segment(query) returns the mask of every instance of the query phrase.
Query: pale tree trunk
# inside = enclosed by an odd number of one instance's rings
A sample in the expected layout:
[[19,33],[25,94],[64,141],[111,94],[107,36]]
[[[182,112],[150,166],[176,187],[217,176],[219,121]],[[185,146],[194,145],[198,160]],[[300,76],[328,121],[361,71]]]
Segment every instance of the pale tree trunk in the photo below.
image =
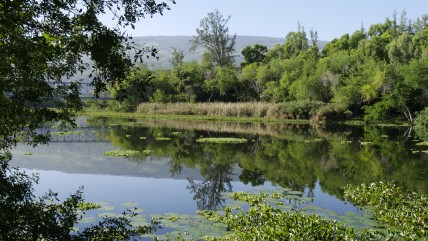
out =
[[413,117],[410,110],[406,107],[408,106],[404,106],[404,108],[403,112],[407,119],[410,124],[413,124]]

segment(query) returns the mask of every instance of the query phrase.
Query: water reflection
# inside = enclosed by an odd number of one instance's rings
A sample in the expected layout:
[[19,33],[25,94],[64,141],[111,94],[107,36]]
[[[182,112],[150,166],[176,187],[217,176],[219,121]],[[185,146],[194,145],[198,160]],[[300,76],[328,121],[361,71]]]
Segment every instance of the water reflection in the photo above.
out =
[[224,206],[225,199],[221,196],[223,192],[231,192],[232,190],[231,177],[232,173],[231,166],[226,164],[217,164],[210,167],[208,173],[205,177],[205,181],[196,181],[192,178],[188,178],[189,183],[187,187],[193,195],[193,200],[196,200],[197,206],[199,210],[215,210]]
[[[347,184],[358,184],[362,182],[372,182],[382,180],[394,180],[415,191],[428,193],[428,175],[427,154],[418,151],[424,150],[423,146],[416,145],[418,141],[408,134],[407,127],[394,127],[372,128],[353,126],[338,126],[314,129],[306,125],[298,126],[282,126],[278,124],[252,124],[212,122],[188,123],[181,121],[151,121],[139,123],[144,126],[123,126],[121,130],[113,129],[111,135],[114,144],[121,148],[134,150],[153,149],[158,156],[168,156],[170,160],[170,172],[171,176],[179,174],[183,166],[190,167],[200,166],[201,176],[210,181],[211,165],[220,163],[232,165],[237,165],[241,168],[240,181],[244,183],[250,183],[254,186],[262,185],[266,181],[296,190],[313,189],[318,181],[325,192],[341,197],[341,188]],[[195,143],[196,138],[202,137],[231,136],[249,139],[248,144],[231,145],[207,144]],[[174,136],[170,142],[159,142],[154,139],[159,133],[169,136],[178,129],[182,133],[178,136]],[[145,142],[134,140],[132,136],[148,136]],[[238,133],[232,132],[237,127]],[[125,138],[126,135],[131,135],[131,138]]]
[[[155,120],[133,120],[94,118],[89,120],[78,130],[96,134],[87,142],[64,137],[65,142],[59,141],[36,150],[23,146],[19,147],[15,152],[36,152],[31,156],[15,156],[13,163],[24,168],[42,170],[57,170],[69,173],[104,174],[110,175],[160,179],[181,182],[181,186],[194,201],[197,209],[215,209],[224,206],[223,192],[238,191],[250,185],[254,187],[274,185],[304,191],[306,196],[313,197],[321,203],[328,203],[333,197],[340,201],[342,187],[347,184],[357,184],[382,180],[394,180],[412,190],[422,193],[428,193],[428,155],[424,152],[428,147],[419,145],[417,140],[406,132],[407,128],[366,128],[354,126],[339,126],[319,128],[312,128],[306,125],[298,126],[291,126],[276,124],[264,124],[209,122],[194,122]],[[245,144],[217,144],[197,143],[196,139],[202,137],[221,137],[242,137],[249,141]],[[134,150],[140,151],[140,155],[129,158],[105,157],[102,153],[112,149]],[[166,185],[162,191],[168,192]],[[153,200],[156,195],[150,193]]]

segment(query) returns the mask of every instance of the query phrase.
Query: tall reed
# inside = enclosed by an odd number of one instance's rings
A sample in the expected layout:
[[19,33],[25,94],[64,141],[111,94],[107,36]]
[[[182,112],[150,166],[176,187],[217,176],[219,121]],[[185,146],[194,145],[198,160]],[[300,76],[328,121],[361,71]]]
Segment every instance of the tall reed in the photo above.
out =
[[188,115],[222,116],[231,117],[231,116],[242,117],[265,117],[268,111],[274,104],[270,103],[260,102],[228,103],[214,102],[216,103],[144,103],[140,104],[137,108],[137,113],[154,114]]

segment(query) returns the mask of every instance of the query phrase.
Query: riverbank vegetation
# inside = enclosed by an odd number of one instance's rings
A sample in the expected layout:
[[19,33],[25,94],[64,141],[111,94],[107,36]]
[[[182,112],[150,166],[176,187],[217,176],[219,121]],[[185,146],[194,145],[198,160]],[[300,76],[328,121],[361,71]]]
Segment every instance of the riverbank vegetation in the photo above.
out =
[[[359,229],[346,226],[344,223],[296,210],[284,211],[280,208],[281,202],[275,205],[268,202],[268,196],[263,194],[235,193],[231,195],[233,199],[248,203],[251,207],[246,211],[239,208],[226,207],[221,214],[211,211],[199,212],[203,216],[212,221],[225,224],[231,232],[228,236],[221,238],[206,239],[209,240],[326,240],[422,240],[427,237],[427,196],[415,194],[389,183],[378,182],[369,185],[349,186],[345,187],[345,196],[357,204],[372,209],[377,220],[381,223],[386,223],[386,226],[381,226],[371,229]],[[277,194],[274,198],[281,200],[282,194]]]
[[[210,115],[214,113],[226,116],[269,116],[285,119],[310,119],[317,120],[360,118],[370,123],[384,122],[396,118],[412,123],[416,114],[424,109],[428,100],[428,15],[413,20],[407,19],[404,12],[399,17],[397,13],[382,23],[371,25],[367,29],[363,27],[353,33],[347,33],[329,43],[321,50],[317,45],[317,33],[311,30],[309,38],[303,26],[298,26],[297,31],[288,33],[283,44],[278,45],[271,49],[259,45],[249,46],[242,51],[245,61],[237,68],[232,61],[221,61],[210,58],[212,53],[208,50],[201,62],[184,62],[182,56],[177,51],[172,69],[152,69],[142,66],[134,70],[124,83],[111,89],[111,93],[120,100],[120,105],[116,102],[101,104],[101,107],[146,113]],[[218,17],[225,28],[226,21],[217,13],[206,18]],[[232,106],[221,103],[234,103]],[[256,103],[249,106],[249,102]]]

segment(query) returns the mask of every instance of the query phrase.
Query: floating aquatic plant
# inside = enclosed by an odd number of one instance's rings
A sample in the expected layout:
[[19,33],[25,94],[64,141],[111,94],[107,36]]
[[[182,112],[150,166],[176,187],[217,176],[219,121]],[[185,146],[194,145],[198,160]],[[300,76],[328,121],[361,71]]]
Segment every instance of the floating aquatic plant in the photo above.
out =
[[306,143],[311,143],[322,142],[323,140],[324,139],[316,138],[315,139],[311,139],[303,141]]
[[112,150],[104,153],[105,156],[123,156],[127,157],[139,155],[140,153],[139,151],[129,150]]
[[108,218],[115,217],[116,215],[116,213],[108,212],[104,212],[106,213],[101,213],[96,216],[103,218]]
[[104,206],[100,206],[102,207],[98,208],[98,210],[105,211],[110,211],[115,209],[115,207],[110,205],[106,205]]
[[369,146],[374,145],[374,143],[369,141],[360,141],[360,144],[363,146]]
[[97,209],[101,208],[101,205],[97,203],[83,202],[82,202],[78,204],[78,208],[83,211]]
[[92,223],[96,221],[96,218],[92,217],[85,217],[81,219],[80,218],[79,223],[83,224]]
[[138,206],[138,203],[134,202],[124,202],[126,203],[121,203],[121,206],[126,207],[134,207]]
[[156,137],[155,140],[158,141],[167,141],[172,140],[172,138],[166,137],[159,136],[161,137]]
[[[77,130],[73,131],[60,131],[50,132],[51,136],[63,136],[78,135],[86,133],[88,133],[88,131],[86,130]],[[98,131],[93,131],[91,132],[95,133]]]
[[142,153],[146,155],[149,155],[154,153],[154,150],[143,150]]
[[196,140],[197,142],[204,143],[228,143],[232,144],[241,143],[245,143],[249,140],[243,138],[239,138],[223,137],[218,137],[216,138],[200,138]]
[[381,222],[395,226],[396,228],[389,231],[393,235],[398,238],[399,236],[408,238],[405,240],[420,240],[428,237],[428,197],[422,194],[418,194],[407,191],[390,182],[380,182],[367,185],[362,183],[360,186],[354,186],[348,185],[344,191],[344,196],[352,202],[361,206],[368,206],[372,207],[376,219]]
[[238,210],[228,207],[224,209],[225,213],[223,216],[219,212],[209,211],[199,211],[198,213],[207,219],[214,222],[223,224],[231,232],[223,237],[207,237],[203,240],[280,240],[383,240],[383,235],[375,231],[365,231],[357,232],[357,230],[346,226],[342,223],[304,212],[288,210],[284,211],[277,207],[266,202],[268,195],[264,194],[244,193],[240,192],[231,196],[234,198],[247,202],[252,206],[246,211]]
[[428,142],[426,141],[425,142],[421,142],[415,144],[418,146],[428,146]]

